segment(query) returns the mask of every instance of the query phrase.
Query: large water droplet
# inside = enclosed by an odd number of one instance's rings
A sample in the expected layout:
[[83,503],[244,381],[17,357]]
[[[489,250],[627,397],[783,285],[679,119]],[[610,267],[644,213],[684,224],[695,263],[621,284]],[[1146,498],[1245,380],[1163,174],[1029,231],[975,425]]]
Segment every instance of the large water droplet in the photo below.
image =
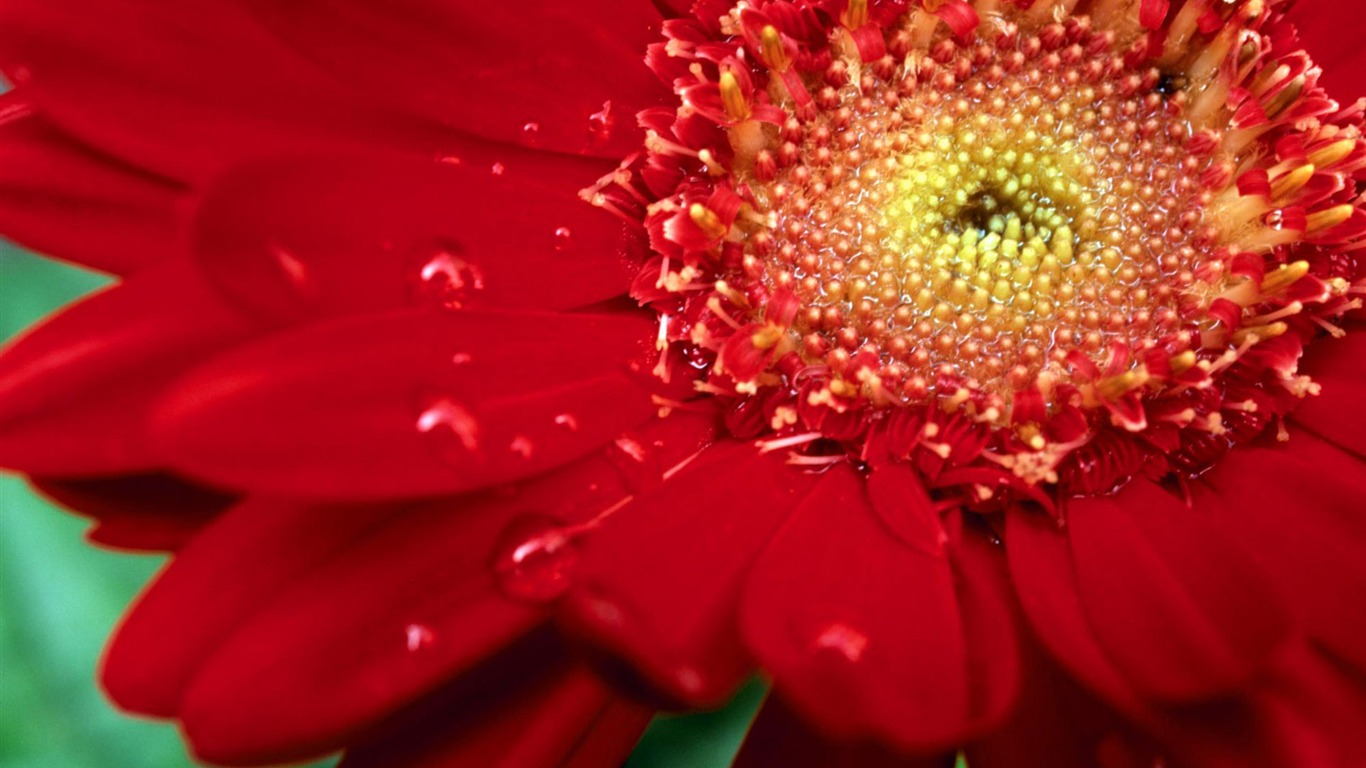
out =
[[868,636],[861,631],[842,622],[830,622],[821,627],[810,644],[810,649],[814,652],[836,652],[852,663],[858,662],[863,655],[869,642]]
[[534,452],[534,445],[530,438],[524,435],[519,434],[513,438],[509,446],[510,450],[524,459],[530,459]]
[[579,554],[571,534],[557,521],[541,515],[525,515],[513,521],[504,532],[495,551],[493,567],[499,586],[505,594],[516,599],[537,602],[545,602],[559,597],[569,588],[579,558]]
[[427,400],[422,407],[416,421],[416,429],[429,438],[440,455],[450,460],[465,460],[479,449],[480,433],[479,424],[469,410],[456,401],[443,397]]
[[571,230],[567,227],[562,226],[555,229],[553,238],[554,246],[554,250],[558,252],[564,252],[570,249],[572,245],[573,236]]
[[463,250],[457,243],[443,238],[438,238],[421,244],[414,249],[414,261],[416,265],[416,281],[415,298],[418,304],[452,310],[460,309],[470,301],[473,294],[484,289],[485,285],[482,271],[464,257]]
[[311,283],[309,267],[302,259],[289,249],[278,245],[270,245],[268,249],[271,257],[279,270],[294,289],[301,293],[306,293],[310,292]]
[[429,626],[416,623],[411,623],[404,626],[405,647],[410,652],[417,652],[429,647],[435,642],[435,634]]
[[522,128],[523,144],[530,146],[537,146],[540,142],[540,126],[538,122],[531,121],[524,124]]
[[647,458],[646,448],[637,440],[628,436],[622,436],[615,441],[615,445],[621,452],[634,461],[640,463],[644,463]]

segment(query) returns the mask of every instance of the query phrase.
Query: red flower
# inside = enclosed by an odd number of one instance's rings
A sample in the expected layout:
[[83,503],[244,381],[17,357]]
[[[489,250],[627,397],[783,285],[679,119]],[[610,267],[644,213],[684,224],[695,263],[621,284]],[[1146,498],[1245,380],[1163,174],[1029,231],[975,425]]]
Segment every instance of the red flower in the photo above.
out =
[[27,245],[125,278],[36,328],[0,356],[0,462],[97,522],[91,538],[115,547],[175,550],[174,561],[131,611],[108,650],[103,683],[122,708],[182,721],[194,752],[213,763],[264,764],[347,750],[343,765],[617,765],[656,708],[714,706],[760,669],[775,687],[740,757],[745,765],[947,764],[963,748],[974,768],[1025,765],[1344,766],[1366,765],[1358,728],[1366,718],[1364,521],[1366,334],[1354,332],[1366,290],[1363,123],[1352,12],[1345,2],[1303,2],[1305,41],[1331,67],[1321,79],[1277,0],[935,0],[556,4],[11,0],[0,7],[0,67],[15,86],[0,106],[0,229]]

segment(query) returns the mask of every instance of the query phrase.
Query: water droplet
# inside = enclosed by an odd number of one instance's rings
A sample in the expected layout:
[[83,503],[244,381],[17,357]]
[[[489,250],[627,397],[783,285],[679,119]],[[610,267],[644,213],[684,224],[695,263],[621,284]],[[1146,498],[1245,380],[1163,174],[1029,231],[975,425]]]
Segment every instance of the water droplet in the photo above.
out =
[[501,176],[505,174],[506,169],[503,163],[499,162],[495,162],[490,169],[493,176]]
[[572,244],[572,231],[567,227],[562,226],[555,229],[554,234],[554,250],[558,252],[568,251]]
[[633,460],[640,463],[645,463],[647,456],[645,448],[636,440],[628,436],[619,437],[614,444],[625,454]]
[[436,155],[436,161],[440,163],[458,167],[463,165],[463,158],[453,154],[440,153]]
[[865,651],[869,642],[868,636],[859,630],[841,622],[832,622],[823,626],[811,643],[811,649],[818,652],[827,650],[836,652],[851,662],[858,662]]
[[579,428],[579,424],[577,419],[574,415],[567,413],[555,416],[554,423],[567,429],[572,432],[576,432]]
[[435,634],[430,628],[424,625],[415,623],[404,626],[405,644],[408,652],[417,652],[430,646],[435,641]]
[[537,146],[540,142],[540,135],[539,137],[540,125],[536,122],[532,121],[524,124],[522,128],[523,139],[523,143],[529,146]]
[[509,447],[511,451],[519,455],[524,459],[529,459],[532,455],[534,450],[534,446],[530,438],[524,435],[517,435],[511,442]]
[[453,310],[462,308],[469,302],[471,294],[484,289],[485,285],[482,271],[463,256],[463,249],[457,244],[444,238],[422,243],[414,249],[414,260],[416,264],[416,299],[419,304]]
[[504,532],[498,546],[495,550],[494,569],[499,585],[505,594],[516,599],[538,602],[553,600],[563,594],[569,587],[580,556],[571,536],[559,522],[541,515],[525,515],[512,522]]
[[610,100],[604,102],[601,111],[591,114],[588,119],[588,131],[590,143],[597,145],[604,143],[609,139],[615,120],[612,110],[612,104]]
[[453,459],[463,459],[479,449],[479,426],[473,415],[462,405],[448,398],[438,398],[429,402],[420,412],[416,422],[416,427],[420,433],[431,436],[443,453]]
[[293,288],[301,293],[308,293],[311,289],[310,271],[307,264],[289,249],[276,244],[268,245],[269,253],[278,268]]
[[705,683],[703,675],[694,667],[684,666],[675,670],[675,681],[681,689],[695,695],[703,691]]
[[470,364],[473,360],[473,356],[467,352],[454,353],[451,360],[454,365],[461,366]]

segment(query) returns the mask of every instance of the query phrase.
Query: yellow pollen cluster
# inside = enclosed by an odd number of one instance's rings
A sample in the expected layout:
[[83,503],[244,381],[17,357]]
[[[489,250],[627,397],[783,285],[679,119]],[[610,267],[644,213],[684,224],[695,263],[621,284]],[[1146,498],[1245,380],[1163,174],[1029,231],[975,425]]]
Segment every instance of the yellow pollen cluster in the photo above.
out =
[[1205,229],[1200,176],[1209,162],[1184,150],[1192,130],[1183,117],[1184,95],[1167,97],[1156,91],[1157,73],[1133,73],[1112,65],[1107,76],[1080,81],[1081,67],[1046,67],[1034,59],[968,68],[966,59],[985,55],[965,50],[932,79],[902,69],[885,81],[869,75],[833,93],[827,88],[823,108],[813,120],[785,125],[780,155],[792,161],[769,182],[755,184],[772,226],[760,247],[770,283],[791,288],[803,306],[795,324],[808,360],[875,349],[888,380],[903,382],[902,396],[923,397],[941,375],[952,375],[1002,397],[1029,384],[1050,366],[1062,371],[1067,353],[1078,349],[1099,362],[1115,343],[1135,349],[1181,326],[1180,291],[1191,282]]

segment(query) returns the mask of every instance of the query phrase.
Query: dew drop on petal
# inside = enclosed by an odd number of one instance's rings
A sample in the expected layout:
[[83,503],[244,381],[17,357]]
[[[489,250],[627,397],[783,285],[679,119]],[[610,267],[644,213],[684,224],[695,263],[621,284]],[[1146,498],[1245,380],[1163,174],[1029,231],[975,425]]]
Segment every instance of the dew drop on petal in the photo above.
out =
[[686,666],[676,669],[674,675],[675,681],[680,689],[694,695],[701,693],[703,691],[705,683],[703,675],[694,667]]
[[503,176],[506,170],[506,168],[504,164],[500,162],[495,162],[491,167],[491,174],[494,176]]
[[435,635],[431,628],[425,625],[416,623],[409,623],[404,628],[405,646],[408,651],[415,653],[431,646],[435,639]]
[[512,452],[520,456],[524,459],[529,459],[533,455],[534,449],[534,445],[530,438],[524,435],[516,435],[508,447]]
[[867,648],[869,637],[859,630],[841,622],[830,622],[821,627],[810,644],[810,649],[816,653],[832,651],[842,656],[852,663],[858,662]]
[[570,585],[580,555],[571,536],[559,522],[544,516],[529,514],[515,519],[505,530],[495,551],[493,567],[500,589],[514,599],[536,602],[543,602],[555,599],[564,593]]
[[275,264],[291,286],[300,293],[310,293],[312,285],[309,267],[298,255],[283,246],[271,245],[268,249]]
[[421,409],[416,421],[416,429],[431,440],[434,447],[442,456],[450,460],[462,460],[479,449],[480,431],[479,424],[469,410],[459,403],[448,398],[441,397],[429,400]]
[[640,463],[644,463],[647,458],[646,448],[638,441],[628,436],[619,437],[614,443],[621,452],[634,461]]
[[555,424],[573,432],[577,431],[579,427],[578,419],[572,414],[568,413],[564,413],[556,416],[554,420]]
[[413,249],[414,277],[414,299],[418,305],[451,310],[462,309],[471,299],[473,294],[485,288],[483,272],[464,257],[462,248],[452,241],[442,238],[422,242]]
[[473,356],[467,352],[459,352],[452,355],[451,362],[457,366],[462,366],[470,364],[473,360]]
[[567,227],[562,226],[555,229],[554,234],[554,250],[558,252],[565,252],[571,248],[573,236],[571,230]]
[[539,123],[531,121],[524,124],[522,128],[523,143],[529,146],[537,146],[540,142],[540,134],[539,136],[540,127]]
[[616,439],[608,449],[606,455],[625,485],[633,492],[639,492],[657,483],[661,475],[661,469],[647,447],[637,439],[629,435],[622,435]]

